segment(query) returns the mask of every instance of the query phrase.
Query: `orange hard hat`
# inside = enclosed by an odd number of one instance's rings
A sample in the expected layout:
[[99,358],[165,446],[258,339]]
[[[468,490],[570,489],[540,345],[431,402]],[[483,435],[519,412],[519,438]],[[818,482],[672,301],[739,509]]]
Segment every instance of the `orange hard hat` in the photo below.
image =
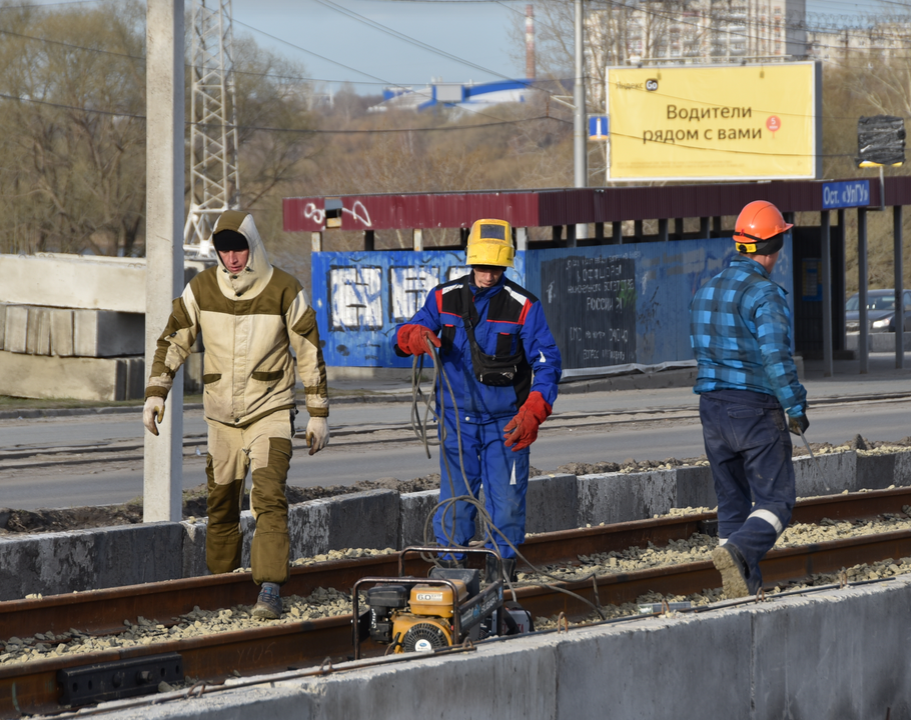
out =
[[792,228],[792,224],[786,223],[781,213],[775,205],[767,201],[761,200],[751,202],[742,209],[735,223],[734,241],[738,243],[737,251],[747,253],[755,253],[757,249],[756,244],[764,242]]

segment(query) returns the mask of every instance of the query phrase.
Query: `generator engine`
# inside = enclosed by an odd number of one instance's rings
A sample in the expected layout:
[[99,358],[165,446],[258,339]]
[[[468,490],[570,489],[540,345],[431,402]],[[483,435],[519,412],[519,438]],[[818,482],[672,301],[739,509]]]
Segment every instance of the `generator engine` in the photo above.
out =
[[394,652],[429,652],[455,644],[453,640],[453,608],[464,603],[472,597],[468,586],[472,586],[476,595],[479,583],[477,570],[448,569],[435,568],[430,577],[436,579],[447,579],[452,581],[456,594],[454,603],[453,587],[447,584],[432,584],[425,582],[408,586],[398,584],[378,585],[369,589],[366,594],[369,617],[369,637],[377,643],[386,644],[395,643]]
[[[520,608],[504,607],[502,580],[487,583],[482,589],[479,569],[459,567],[450,568],[434,567],[425,579],[412,576],[363,578],[356,583],[352,591],[354,618],[354,658],[360,658],[360,644],[368,638],[377,644],[390,646],[393,653],[431,652],[461,644],[467,640],[478,641],[487,637],[532,631],[529,614]],[[404,571],[405,555],[421,552],[463,552],[467,555],[490,553],[490,551],[464,548],[420,548],[403,549],[399,561],[400,572]],[[362,593],[366,601],[366,610],[360,608]],[[369,584],[370,588],[359,592],[361,584]]]

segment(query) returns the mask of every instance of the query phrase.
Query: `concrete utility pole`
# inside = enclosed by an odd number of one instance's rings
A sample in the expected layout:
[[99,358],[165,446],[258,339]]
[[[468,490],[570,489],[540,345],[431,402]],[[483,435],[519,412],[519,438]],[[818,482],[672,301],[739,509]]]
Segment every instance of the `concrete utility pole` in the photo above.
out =
[[[587,187],[587,168],[585,86],[583,30],[583,0],[575,0],[575,29],[574,48],[575,70],[574,93],[574,171],[575,187],[581,188]],[[576,224],[575,240],[585,239],[587,224]]]
[[[184,109],[184,0],[147,0],[147,135],[146,274],[145,354],[146,372],[150,371],[158,337],[167,323],[173,298],[180,294],[183,285],[184,145],[185,128]],[[160,425],[158,438],[144,431],[144,522],[180,520],[182,515],[183,370],[177,373],[167,403],[164,421]]]

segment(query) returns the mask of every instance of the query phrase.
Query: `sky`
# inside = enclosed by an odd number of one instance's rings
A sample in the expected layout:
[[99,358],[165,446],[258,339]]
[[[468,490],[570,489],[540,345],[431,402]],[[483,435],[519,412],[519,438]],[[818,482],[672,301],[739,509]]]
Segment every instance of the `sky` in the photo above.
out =
[[[309,77],[330,82],[335,89],[343,82],[355,83],[355,90],[362,94],[379,93],[384,85],[423,85],[436,78],[446,82],[484,82],[524,76],[524,47],[511,48],[510,32],[516,19],[523,23],[526,5],[536,0],[513,1],[503,0],[233,0],[234,34],[248,33],[261,45],[304,63]],[[859,3],[852,0],[806,0],[807,12],[852,19],[862,12],[879,13],[907,8],[907,0],[877,0]],[[520,59],[510,60],[509,50],[517,51]],[[394,36],[398,32],[414,41]],[[371,26],[371,22],[385,27]]]
[[[549,0],[232,0],[235,36],[249,35],[261,46],[303,64],[308,77],[324,82],[326,90],[337,90],[345,83],[352,83],[359,94],[379,94],[386,85],[422,86],[435,79],[455,83],[484,82],[524,76],[524,47],[510,47],[523,40],[509,38],[514,21],[524,22],[526,4],[544,3]],[[808,14],[820,13],[843,21],[856,19],[859,13],[907,12],[908,0],[876,0],[858,3],[854,0],[805,0]],[[32,0],[38,4],[65,5],[88,0]],[[216,7],[218,0],[206,0],[208,7]],[[194,0],[184,0],[187,11]],[[511,49],[518,59],[509,59]]]
[[304,64],[309,77],[332,82],[336,89],[342,82],[352,82],[359,94],[381,93],[383,86],[400,84],[421,86],[438,77],[445,82],[481,82],[524,76],[524,61],[510,60],[508,56],[509,31],[514,18],[524,19],[526,2],[498,2],[494,0],[444,2],[436,0],[233,0],[234,35],[248,34],[260,45]]

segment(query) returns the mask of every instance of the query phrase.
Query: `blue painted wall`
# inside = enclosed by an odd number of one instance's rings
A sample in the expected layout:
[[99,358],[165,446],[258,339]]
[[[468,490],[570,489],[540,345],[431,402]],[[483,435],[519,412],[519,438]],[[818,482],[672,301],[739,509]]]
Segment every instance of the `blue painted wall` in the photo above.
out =
[[[422,305],[429,291],[437,285],[468,273],[464,251],[375,251],[371,252],[313,252],[311,261],[313,305],[316,309],[325,362],[331,366],[411,367],[411,358],[398,358],[393,351],[394,334],[397,324],[408,321]],[[518,252],[515,260],[516,268],[507,270],[507,277],[525,286],[525,252]]]
[[[517,253],[516,266],[507,275],[539,297],[564,358],[565,369],[595,368],[632,363],[651,365],[669,361],[690,360],[688,304],[696,290],[729,263],[735,253],[733,241],[721,238],[527,251]],[[326,364],[335,366],[411,367],[411,358],[397,358],[392,349],[396,324],[407,321],[424,301],[430,288],[467,272],[462,251],[315,252],[312,257],[312,289]],[[793,312],[790,233],[772,277],[789,292]]]

